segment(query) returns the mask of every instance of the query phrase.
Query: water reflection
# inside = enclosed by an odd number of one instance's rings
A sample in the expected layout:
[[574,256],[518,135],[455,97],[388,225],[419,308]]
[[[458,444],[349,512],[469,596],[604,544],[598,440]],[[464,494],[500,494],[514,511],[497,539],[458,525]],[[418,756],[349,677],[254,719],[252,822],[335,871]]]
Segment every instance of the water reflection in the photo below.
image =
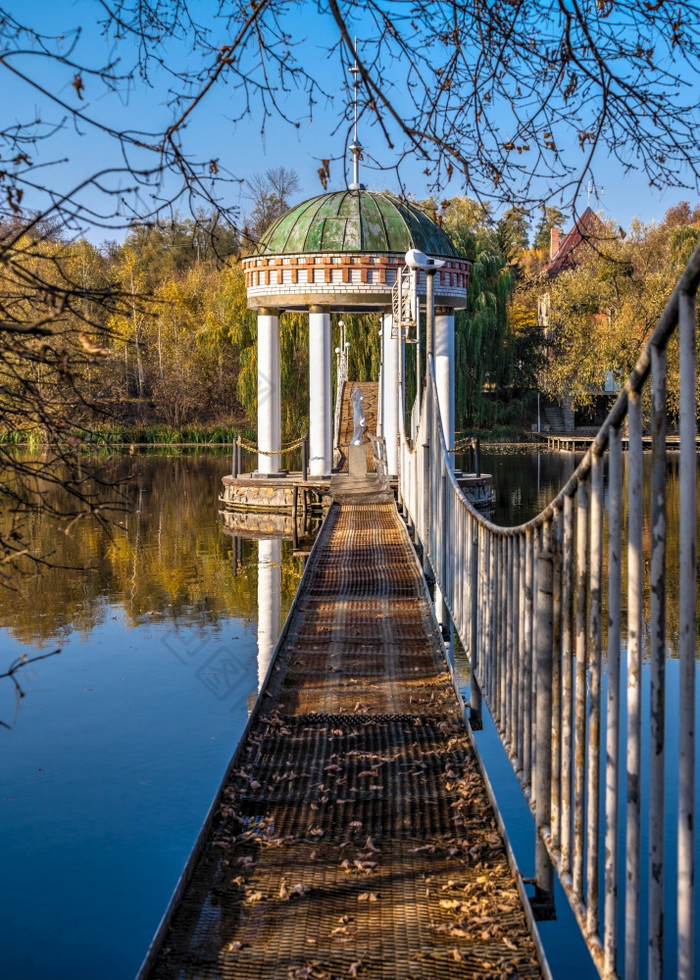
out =
[[270,539],[258,541],[258,585],[257,589],[258,605],[258,690],[262,689],[272,659],[272,655],[281,630],[281,539]]
[[[290,598],[295,594],[305,559],[312,545],[321,523],[321,515],[308,514],[294,521],[291,515],[226,510],[219,512],[223,528],[231,537],[234,569],[237,575],[242,563],[240,557],[247,543],[257,538],[257,627],[258,649],[258,691],[262,688],[283,623],[288,611]],[[289,548],[291,544],[293,565],[289,567]]]
[[[582,457],[580,453],[545,451],[532,446],[491,446],[484,444],[481,448],[481,460],[482,472],[492,474],[496,499],[496,507],[492,521],[503,526],[517,526],[531,519],[545,507],[567,481]],[[466,467],[469,460],[456,454],[456,466]]]
[[[58,980],[94,975],[97,962],[102,980],[126,980],[135,974],[177,880],[246,720],[264,663],[295,593],[304,562],[289,540],[262,540],[225,532],[216,501],[222,475],[229,470],[228,454],[201,453],[124,457],[107,460],[111,478],[124,480],[131,512],[114,514],[116,522],[109,535],[88,520],[76,523],[67,536],[45,511],[30,516],[33,541],[51,557],[52,566],[37,576],[29,564],[12,569],[11,588],[0,612],[0,662],[3,668],[17,656],[60,645],[62,653],[22,673],[26,693],[13,730],[3,732],[3,792],[0,796],[0,861],[3,871],[0,917],[4,925],[3,976],[28,980],[50,975]],[[0,718],[14,719],[14,696],[10,683],[0,684]],[[256,629],[259,601],[263,611],[259,638]]]
[[[46,644],[75,631],[85,636],[106,618],[108,605],[118,604],[129,626],[136,627],[150,620],[196,629],[214,626],[223,617],[234,615],[254,622],[257,612],[257,548],[254,534],[245,539],[245,529],[238,528],[237,541],[222,534],[216,499],[222,473],[227,471],[227,457],[213,452],[165,456],[121,457],[110,462],[110,478],[121,482],[130,510],[117,514],[107,534],[90,518],[76,523],[67,535],[45,510],[30,515],[30,532],[36,551],[48,557],[48,564],[39,575],[26,559],[7,569],[13,602],[4,604],[1,622],[20,642],[43,648]],[[283,590],[288,608],[302,567],[302,559],[292,553],[291,532],[283,550],[286,569]],[[111,499],[109,489],[102,490],[105,504]],[[10,519],[7,513],[0,515],[6,527]]]
[[[548,451],[526,446],[484,446],[482,450],[482,468],[493,476],[496,505],[492,521],[503,526],[517,526],[530,520],[546,507],[566,483],[582,458],[582,453]],[[677,656],[677,629],[679,606],[678,554],[679,550],[679,453],[669,452],[667,456],[667,567],[666,596],[670,656]],[[651,452],[645,452],[643,462],[643,492],[644,496],[643,543],[645,558],[643,573],[643,592],[645,635],[642,639],[645,656],[650,649],[649,630],[651,586],[650,582],[651,524],[650,508],[651,490]],[[622,549],[622,612],[626,613],[627,593],[627,544]],[[627,513],[627,453],[623,453],[623,514]],[[604,582],[607,575],[607,544],[603,551]],[[697,491],[698,508],[700,509],[700,479]],[[604,532],[607,536],[607,512],[604,516]],[[696,627],[700,647],[700,617]],[[700,524],[698,524],[698,546],[700,550]],[[607,625],[607,619],[604,615],[604,631]]]

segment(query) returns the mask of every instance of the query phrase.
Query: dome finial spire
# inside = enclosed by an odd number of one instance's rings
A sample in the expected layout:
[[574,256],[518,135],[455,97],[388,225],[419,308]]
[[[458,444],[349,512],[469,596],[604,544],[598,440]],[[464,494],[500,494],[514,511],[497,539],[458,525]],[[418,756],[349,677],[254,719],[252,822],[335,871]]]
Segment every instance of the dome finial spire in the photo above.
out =
[[355,50],[355,63],[349,69],[353,77],[354,101],[354,130],[353,141],[349,148],[353,155],[353,181],[349,186],[349,190],[356,190],[365,189],[359,178],[359,163],[363,148],[358,139],[358,93],[360,69],[357,63],[357,38],[355,38],[354,48]]

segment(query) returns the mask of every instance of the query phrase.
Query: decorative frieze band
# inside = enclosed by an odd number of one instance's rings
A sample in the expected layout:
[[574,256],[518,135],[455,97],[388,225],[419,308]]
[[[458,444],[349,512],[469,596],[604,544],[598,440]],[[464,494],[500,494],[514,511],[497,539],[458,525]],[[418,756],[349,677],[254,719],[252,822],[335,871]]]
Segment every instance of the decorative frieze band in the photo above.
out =
[[[404,265],[404,256],[394,254],[360,255],[325,253],[312,254],[253,256],[243,259],[246,287],[250,291],[262,287],[313,286],[333,285],[341,286],[392,286],[396,280],[396,271]],[[467,260],[455,258],[447,258],[444,265],[435,275],[435,286],[466,292],[470,264]],[[425,290],[425,275],[421,272],[418,287],[420,293]]]

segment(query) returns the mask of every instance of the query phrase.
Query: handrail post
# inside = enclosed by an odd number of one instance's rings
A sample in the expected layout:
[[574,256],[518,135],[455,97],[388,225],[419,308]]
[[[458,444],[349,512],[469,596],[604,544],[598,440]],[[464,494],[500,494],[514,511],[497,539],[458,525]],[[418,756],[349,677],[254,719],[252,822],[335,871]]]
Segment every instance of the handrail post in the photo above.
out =
[[470,651],[471,670],[470,693],[470,725],[475,732],[483,729],[482,698],[481,690],[475,675],[481,667],[478,654],[480,639],[478,630],[479,614],[479,524],[473,520],[471,531],[470,592],[471,638]]
[[639,976],[639,964],[641,864],[641,702],[643,610],[643,470],[642,414],[641,395],[637,392],[630,392],[628,414],[629,424],[628,451],[628,595],[627,682],[627,750],[626,859],[625,923],[625,977],[634,980]]
[[537,919],[554,918],[554,886],[553,869],[544,840],[544,835],[549,832],[551,820],[551,788],[552,774],[551,745],[552,681],[553,665],[552,650],[553,628],[553,553],[549,550],[538,553],[537,564],[536,644],[536,724],[535,779],[536,855],[535,895],[532,903]]
[[694,862],[695,840],[695,695],[697,595],[696,591],[697,457],[696,443],[697,425],[696,385],[697,381],[695,340],[696,328],[695,294],[680,293],[679,302],[680,400],[680,427],[681,447],[680,470],[680,530],[679,649],[680,671],[678,837],[678,977],[686,980],[695,975],[695,873]]
[[308,435],[304,435],[301,448],[301,456],[302,478],[303,482],[307,482],[308,478],[308,458],[309,454],[308,439]]
[[232,475],[235,480],[238,477],[240,464],[239,459],[239,448],[238,437],[236,437],[233,442],[232,451]]

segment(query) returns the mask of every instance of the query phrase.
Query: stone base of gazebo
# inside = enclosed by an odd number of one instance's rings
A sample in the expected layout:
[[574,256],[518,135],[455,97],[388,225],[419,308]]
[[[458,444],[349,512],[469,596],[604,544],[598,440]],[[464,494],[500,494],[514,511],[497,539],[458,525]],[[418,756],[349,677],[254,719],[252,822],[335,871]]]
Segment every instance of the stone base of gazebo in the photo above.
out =
[[[219,502],[225,510],[255,514],[281,514],[302,516],[325,513],[331,502],[330,479],[312,478],[305,481],[301,472],[290,472],[269,477],[252,474],[243,474],[236,477],[227,475],[222,478],[223,490],[219,497]],[[459,472],[457,477],[460,487],[473,505],[487,514],[493,510],[495,502],[492,478],[490,474],[475,475]],[[389,484],[395,489],[395,480]]]
[[327,509],[331,501],[329,490],[330,479],[319,478],[303,479],[302,472],[290,472],[286,474],[278,474],[271,476],[252,474],[242,474],[237,477],[228,474],[222,478],[223,490],[219,497],[219,501],[225,509],[254,512],[303,513]]

